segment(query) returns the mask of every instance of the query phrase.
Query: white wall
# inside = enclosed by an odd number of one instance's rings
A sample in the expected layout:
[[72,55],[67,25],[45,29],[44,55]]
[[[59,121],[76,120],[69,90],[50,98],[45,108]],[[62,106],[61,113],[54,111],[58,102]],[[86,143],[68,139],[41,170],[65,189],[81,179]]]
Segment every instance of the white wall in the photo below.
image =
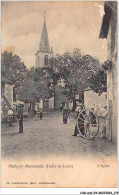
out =
[[[52,57],[52,53],[40,52],[38,52],[36,56],[36,67],[41,67],[39,68],[44,67],[44,58],[46,54],[48,57],[48,61],[50,57],[51,58]],[[38,58],[39,55],[39,60]]]
[[101,115],[105,112],[106,112],[105,108],[103,107],[107,106],[107,98],[106,100],[107,93],[105,92],[100,95],[100,96],[96,93],[95,93],[92,91],[85,91],[84,94],[84,104],[86,109],[89,109],[94,108],[96,112],[98,112],[97,114]]

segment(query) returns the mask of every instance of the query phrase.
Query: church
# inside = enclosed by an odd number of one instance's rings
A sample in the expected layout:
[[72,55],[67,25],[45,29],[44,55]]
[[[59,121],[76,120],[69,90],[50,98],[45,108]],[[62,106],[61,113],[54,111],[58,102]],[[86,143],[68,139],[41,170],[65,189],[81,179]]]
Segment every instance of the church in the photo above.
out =
[[49,58],[53,57],[53,53],[52,46],[50,49],[50,46],[48,36],[46,24],[46,19],[44,15],[44,22],[42,31],[41,38],[39,46],[39,50],[37,51],[35,55],[36,55],[36,68],[40,67],[41,68],[47,66],[48,66],[48,62]]
[[[50,49],[50,46],[48,36],[46,24],[46,18],[44,14],[44,20],[42,32],[41,36],[40,45],[39,43],[39,48],[35,55],[36,55],[36,68],[41,68],[46,67],[48,66],[49,58],[53,57],[53,51],[51,47]],[[54,97],[53,97],[49,99],[40,99],[39,108],[44,110],[45,111],[49,111],[54,110]]]
[[[49,58],[53,57],[53,51],[52,47],[50,47],[48,36],[47,28],[46,23],[46,18],[44,13],[44,20],[43,27],[41,35],[41,39],[40,41],[39,48],[35,55],[36,55],[36,68],[40,68],[47,67],[49,62]],[[62,102],[67,102],[67,98],[62,94],[62,90],[63,90],[61,86],[56,86],[55,95],[54,93],[55,98],[53,97],[49,99],[40,99],[39,108],[44,110],[45,111],[51,111],[59,109],[60,106]]]

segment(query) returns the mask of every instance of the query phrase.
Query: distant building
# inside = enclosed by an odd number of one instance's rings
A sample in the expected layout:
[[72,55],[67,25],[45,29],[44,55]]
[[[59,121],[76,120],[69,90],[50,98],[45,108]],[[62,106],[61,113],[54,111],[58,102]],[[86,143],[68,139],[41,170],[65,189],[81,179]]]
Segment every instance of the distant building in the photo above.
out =
[[3,121],[4,117],[5,119],[8,111],[8,109],[13,109],[13,88],[14,86],[12,82],[5,77],[6,76],[1,75],[1,117]]
[[97,114],[99,116],[105,116],[106,114],[107,98],[107,93],[105,92],[103,92],[99,97],[98,93],[94,92],[89,88],[88,88],[84,90],[84,104],[86,109],[90,109],[94,108],[94,110]]
[[117,129],[118,131],[117,124],[117,114],[118,110],[117,101],[117,61],[117,2],[115,1],[106,1],[104,5],[104,8],[105,14],[103,17],[103,19],[100,34],[99,38],[107,38],[107,47],[108,51],[107,60],[108,60],[107,67],[108,65],[107,74],[107,107],[108,113],[106,131],[106,137],[110,140],[114,140],[112,141],[117,142]]

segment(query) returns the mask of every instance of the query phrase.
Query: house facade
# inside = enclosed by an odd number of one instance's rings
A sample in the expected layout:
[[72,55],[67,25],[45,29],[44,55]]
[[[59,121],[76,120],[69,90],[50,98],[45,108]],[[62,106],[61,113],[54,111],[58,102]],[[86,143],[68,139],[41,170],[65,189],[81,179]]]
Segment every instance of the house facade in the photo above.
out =
[[104,8],[105,14],[103,18],[102,25],[99,38],[106,38],[107,40],[107,51],[108,49],[107,58],[107,82],[107,109],[108,113],[106,131],[106,135],[108,139],[114,141],[112,142],[117,142],[117,128],[118,130],[117,123],[117,116],[118,112],[117,99],[117,64],[118,66],[117,59],[117,2],[115,1],[106,1],[104,5]]
[[7,116],[8,109],[13,109],[13,88],[14,86],[12,82],[5,77],[6,76],[1,75],[1,119],[4,120]]

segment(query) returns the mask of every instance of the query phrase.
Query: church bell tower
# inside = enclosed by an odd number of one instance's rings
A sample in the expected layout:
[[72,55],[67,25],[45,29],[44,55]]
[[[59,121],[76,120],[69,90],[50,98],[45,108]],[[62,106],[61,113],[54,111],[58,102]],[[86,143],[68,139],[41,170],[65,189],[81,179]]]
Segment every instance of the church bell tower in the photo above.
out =
[[44,12],[44,22],[42,31],[41,38],[39,46],[39,50],[37,51],[35,55],[36,55],[36,68],[41,67],[39,68],[46,67],[48,66],[49,58],[51,58],[53,56],[53,52],[52,47],[50,49],[50,46],[48,36],[46,24],[46,20],[45,11]]

